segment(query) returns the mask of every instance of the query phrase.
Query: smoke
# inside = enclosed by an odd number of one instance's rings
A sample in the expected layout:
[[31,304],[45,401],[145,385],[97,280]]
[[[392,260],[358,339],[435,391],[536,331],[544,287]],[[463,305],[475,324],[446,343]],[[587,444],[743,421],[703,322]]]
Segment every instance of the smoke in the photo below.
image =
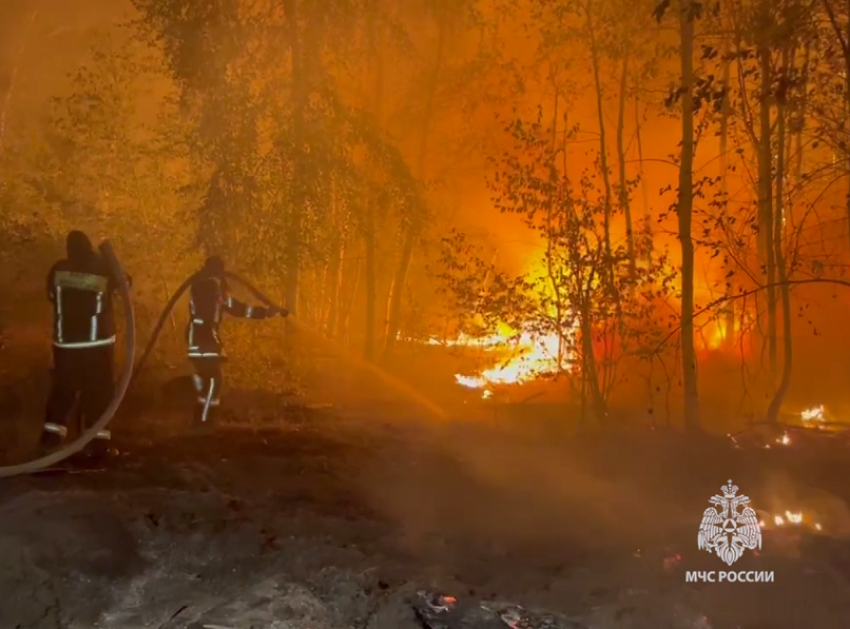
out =
[[[435,427],[420,439],[417,451],[404,458],[393,452],[364,472],[365,490],[375,508],[399,526],[401,543],[406,551],[432,554],[457,542],[488,547],[494,552],[522,551],[558,557],[607,551],[629,553],[652,542],[669,541],[675,530],[690,526],[686,532],[693,534],[701,511],[685,511],[686,507],[647,492],[646,482],[622,476],[614,461],[623,455],[619,450],[610,452],[610,463],[594,454],[584,455],[576,444],[552,444],[543,439],[509,433],[486,425],[463,424]],[[401,457],[408,462],[402,469],[397,463]]]

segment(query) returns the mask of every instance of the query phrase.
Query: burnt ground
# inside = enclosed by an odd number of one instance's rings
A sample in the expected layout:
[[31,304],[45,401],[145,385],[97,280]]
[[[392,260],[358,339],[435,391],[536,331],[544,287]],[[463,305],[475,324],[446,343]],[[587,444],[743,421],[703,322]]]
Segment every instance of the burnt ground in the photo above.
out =
[[[850,518],[848,508],[850,463],[844,449],[731,450],[725,440],[684,441],[674,435],[639,433],[600,437],[555,437],[518,425],[497,427],[486,421],[425,422],[398,408],[359,414],[351,411],[279,411],[251,425],[226,424],[213,433],[196,434],[180,427],[186,419],[170,410],[120,422],[115,429],[121,455],[100,466],[0,480],[0,627],[28,629],[87,627],[176,629],[185,627],[326,629],[348,627],[411,629],[418,626],[408,600],[418,589],[437,588],[460,597],[497,598],[565,614],[594,629],[765,629],[850,627]],[[741,570],[774,570],[774,584],[685,584],[685,570],[723,570],[721,560],[697,549],[697,531],[704,508],[730,477],[758,508],[773,513],[804,508],[823,524],[820,532],[807,527],[765,528],[763,551],[745,555],[735,567]]]

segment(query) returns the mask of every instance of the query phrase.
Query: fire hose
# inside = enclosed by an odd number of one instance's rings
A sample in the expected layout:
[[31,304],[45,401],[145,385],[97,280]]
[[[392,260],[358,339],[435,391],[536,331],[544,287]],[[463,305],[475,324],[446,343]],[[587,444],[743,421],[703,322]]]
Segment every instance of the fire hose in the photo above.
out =
[[111,421],[121,404],[129,387],[132,377],[136,346],[135,337],[135,322],[128,281],[108,239],[100,244],[99,249],[109,265],[118,284],[118,291],[124,302],[125,324],[125,349],[122,372],[110,403],[98,420],[79,435],[77,439],[42,457],[25,463],[0,467],[0,478],[6,478],[35,472],[56,464],[83,450]]
[[[177,302],[183,294],[204,271],[200,271],[190,277],[176,290],[163,311],[153,331],[150,339],[143,353],[134,370],[133,379],[137,378],[150,355],[160,334]],[[367,368],[375,376],[401,390],[409,396],[418,404],[436,417],[443,419],[447,417],[446,411],[432,402],[408,385],[389,375],[378,367],[369,363],[365,363],[360,366]],[[226,277],[241,285],[252,294],[254,298],[268,307],[279,312],[286,312],[283,308],[273,302],[253,285],[238,275],[230,272],[225,272]],[[323,337],[302,324],[298,326],[299,330],[305,331],[317,341],[324,343],[326,347],[331,347],[345,357],[345,352],[330,343]],[[295,323],[299,324],[296,318]]]

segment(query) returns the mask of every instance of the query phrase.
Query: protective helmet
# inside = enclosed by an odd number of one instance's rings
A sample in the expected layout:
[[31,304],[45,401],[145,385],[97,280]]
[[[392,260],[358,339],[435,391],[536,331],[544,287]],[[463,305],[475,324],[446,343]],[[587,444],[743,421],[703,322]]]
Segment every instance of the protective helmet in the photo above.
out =
[[72,261],[82,261],[88,259],[94,252],[94,247],[88,236],[83,231],[75,230],[68,233],[66,240],[66,248],[67,258]]

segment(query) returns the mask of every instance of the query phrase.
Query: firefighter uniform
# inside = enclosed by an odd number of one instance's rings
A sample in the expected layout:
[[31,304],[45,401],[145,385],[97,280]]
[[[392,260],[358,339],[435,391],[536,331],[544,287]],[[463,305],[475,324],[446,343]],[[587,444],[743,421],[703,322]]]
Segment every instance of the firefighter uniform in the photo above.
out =
[[224,272],[224,262],[215,256],[208,259],[199,276],[190,286],[190,317],[187,330],[188,356],[193,367],[193,382],[197,396],[194,417],[196,422],[203,424],[212,421],[215,410],[219,407],[222,382],[222,362],[225,358],[224,348],[218,333],[223,312],[241,318],[261,320],[279,313],[285,316],[285,311],[245,304],[229,295]]
[[[52,385],[46,408],[43,438],[44,446],[58,446],[67,435],[70,416],[74,410],[81,414],[86,426],[90,426],[99,419],[108,406],[113,396],[113,388],[115,331],[111,300],[117,283],[106,260],[94,250],[88,237],[81,232],[73,231],[67,237],[67,258],[56,263],[50,270],[47,280],[48,299],[53,305],[54,313]],[[101,430],[96,437],[103,443],[112,438],[109,430]]]

